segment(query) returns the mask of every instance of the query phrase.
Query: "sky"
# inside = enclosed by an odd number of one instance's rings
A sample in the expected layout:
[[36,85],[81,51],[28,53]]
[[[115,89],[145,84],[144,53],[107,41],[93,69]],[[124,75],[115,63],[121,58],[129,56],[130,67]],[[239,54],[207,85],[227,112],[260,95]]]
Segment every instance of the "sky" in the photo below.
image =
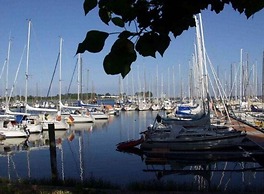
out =
[[[63,40],[62,53],[62,93],[66,93],[70,87],[69,93],[77,93],[77,77],[74,68],[77,61],[76,51],[79,43],[83,41],[88,31],[93,29],[111,32],[119,32],[123,30],[112,25],[107,26],[100,21],[96,9],[85,16],[83,9],[83,0],[47,0],[43,1],[29,0],[12,0],[6,1],[0,0],[1,4],[0,9],[0,65],[2,69],[7,57],[9,41],[11,38],[11,45],[8,70],[8,91],[10,91],[15,79],[16,71],[19,71],[15,85],[14,95],[25,95],[26,52],[22,53],[27,43],[28,23],[29,18],[32,23],[31,30],[29,60],[28,94],[35,96],[46,96],[48,92],[59,51],[60,36]],[[102,52],[94,54],[86,52],[82,54],[83,64],[83,75],[82,92],[88,92],[117,94],[121,91],[130,94],[140,91],[150,90],[154,93],[179,93],[179,83],[182,82],[185,89],[187,84],[190,60],[194,51],[195,35],[195,28],[191,28],[176,39],[172,38],[171,44],[162,58],[158,53],[156,58],[138,56],[137,61],[132,64],[130,73],[123,79],[118,75],[108,75],[104,72],[103,65],[104,56],[110,51],[112,44],[116,37],[112,36],[108,39]],[[248,19],[244,15],[234,11],[230,6],[226,6],[224,11],[219,14],[206,10],[202,12],[205,46],[213,66],[218,70],[220,79],[225,79],[230,71],[231,64],[240,64],[240,52],[243,48],[243,56],[248,56],[249,65],[256,64],[258,76],[261,81],[262,61],[264,46],[264,12],[260,11]],[[50,95],[56,95],[59,91],[59,72],[57,68],[52,84]],[[5,72],[1,78],[1,86],[0,95],[4,96],[6,79]],[[21,68],[17,70],[21,60]]]

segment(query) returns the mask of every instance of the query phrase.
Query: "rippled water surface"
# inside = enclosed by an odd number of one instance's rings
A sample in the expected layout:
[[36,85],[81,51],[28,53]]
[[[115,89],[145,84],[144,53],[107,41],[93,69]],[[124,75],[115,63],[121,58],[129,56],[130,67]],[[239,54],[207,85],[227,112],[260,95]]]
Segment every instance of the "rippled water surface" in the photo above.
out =
[[[73,178],[80,181],[92,176],[98,178],[122,185],[130,183],[134,181],[138,182],[152,180],[163,181],[167,180],[174,181],[179,187],[187,187],[196,190],[212,189],[217,190],[264,190],[264,182],[263,161],[255,161],[250,157],[245,157],[246,153],[240,154],[235,153],[225,155],[217,153],[200,153],[195,155],[182,153],[169,158],[152,158],[141,154],[140,150],[131,150],[131,153],[127,153],[116,151],[116,144],[130,139],[136,139],[140,137],[140,132],[145,130],[147,126],[153,122],[157,112],[145,111],[140,112],[120,112],[120,116],[112,116],[106,121],[97,121],[93,124],[81,124],[73,126],[68,131],[56,131],[56,156],[58,174],[60,179]],[[31,134],[29,140],[28,147],[24,145],[25,139],[12,139],[4,140],[1,145],[0,167],[0,176],[14,180],[22,178],[32,178],[36,179],[51,178],[51,168],[48,132],[46,130],[41,134]]]

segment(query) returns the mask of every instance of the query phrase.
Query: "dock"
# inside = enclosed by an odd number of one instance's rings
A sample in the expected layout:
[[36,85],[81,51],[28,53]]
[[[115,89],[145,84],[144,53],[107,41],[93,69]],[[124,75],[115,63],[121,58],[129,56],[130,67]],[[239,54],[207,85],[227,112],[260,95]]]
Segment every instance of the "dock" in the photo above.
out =
[[237,119],[234,117],[230,117],[231,122],[230,125],[231,126],[237,130],[241,131],[245,131],[247,134],[247,138],[253,142],[257,145],[264,150],[264,130],[255,126],[252,125],[244,121]]

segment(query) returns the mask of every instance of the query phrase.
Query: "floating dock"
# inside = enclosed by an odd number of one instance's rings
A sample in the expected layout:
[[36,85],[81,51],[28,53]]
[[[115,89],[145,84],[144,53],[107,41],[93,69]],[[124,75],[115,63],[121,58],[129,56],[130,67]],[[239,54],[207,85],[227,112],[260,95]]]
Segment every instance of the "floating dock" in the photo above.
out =
[[256,144],[261,148],[262,148],[264,152],[264,130],[255,126],[252,125],[244,121],[237,119],[233,117],[230,117],[230,122],[231,120],[230,126],[234,127],[237,130],[241,131],[245,131],[247,134],[247,138],[249,139]]

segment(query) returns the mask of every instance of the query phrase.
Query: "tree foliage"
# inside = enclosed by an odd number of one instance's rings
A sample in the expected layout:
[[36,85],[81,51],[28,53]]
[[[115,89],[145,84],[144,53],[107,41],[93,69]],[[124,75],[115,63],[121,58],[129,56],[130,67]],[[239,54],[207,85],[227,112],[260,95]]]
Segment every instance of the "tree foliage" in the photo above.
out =
[[[84,0],[83,8],[86,15],[97,6],[99,11],[98,14],[102,22],[107,25],[113,24],[121,29],[121,30],[109,53],[105,57],[103,63],[104,69],[107,74],[121,74],[123,78],[129,73],[131,64],[137,59],[137,54],[141,55],[144,57],[150,56],[155,58],[157,53],[162,56],[170,44],[171,36],[175,38],[183,33],[183,31],[195,26],[195,21],[193,16],[201,12],[202,10],[209,9],[217,14],[221,12],[226,4],[230,4],[234,10],[245,14],[247,18],[264,8],[264,0]],[[94,53],[100,52],[104,47],[106,39],[109,37],[110,33],[96,30],[88,31],[86,37],[78,46],[77,53],[83,53],[86,51]],[[129,30],[133,27],[133,31]]]

